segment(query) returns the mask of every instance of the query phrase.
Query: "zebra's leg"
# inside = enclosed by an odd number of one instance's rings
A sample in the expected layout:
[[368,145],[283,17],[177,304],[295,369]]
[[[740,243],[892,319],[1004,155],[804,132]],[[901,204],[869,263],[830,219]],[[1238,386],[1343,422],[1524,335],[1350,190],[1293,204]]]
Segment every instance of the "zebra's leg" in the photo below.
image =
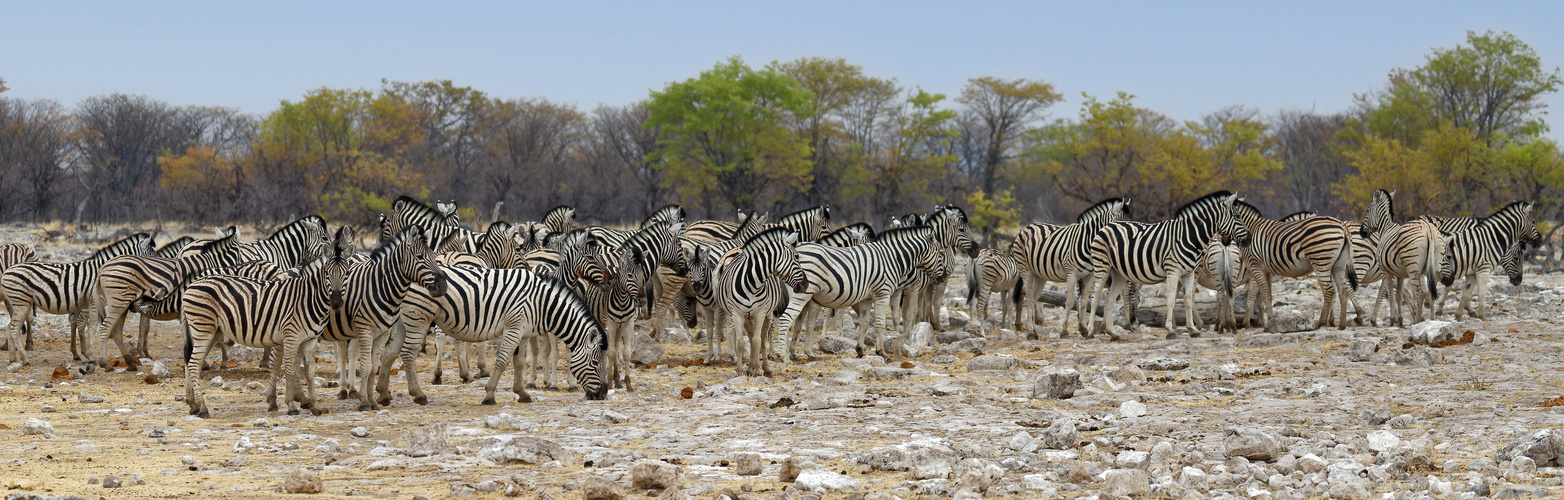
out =
[[619,332],[621,339],[619,346],[619,361],[623,371],[622,377],[623,381],[623,386],[627,391],[631,392],[635,391],[631,374],[633,370],[630,353],[634,337],[634,319],[632,318],[622,325]]
[[[519,326],[520,330],[513,330],[505,332],[500,338],[495,360],[495,375],[490,377],[485,386],[486,396],[481,405],[496,405],[495,394],[499,380],[508,367],[516,348],[523,337],[531,335],[529,326]],[[518,389],[519,402],[531,404],[532,400],[524,389]]]
[[765,351],[765,341],[766,333],[763,329],[764,321],[764,314],[757,311],[749,311],[741,317],[744,324],[744,332],[748,334],[750,348],[748,354],[748,375],[753,376],[766,375],[765,361],[769,358]]
[[[378,343],[374,332],[359,332],[357,354],[359,371],[355,380],[358,397],[360,401],[358,411],[373,411],[378,408],[371,396],[371,379],[376,376],[376,366],[374,356],[374,345]],[[389,376],[389,367],[387,367],[387,376]]]
[[302,355],[303,373],[298,376],[305,387],[305,401],[301,402],[303,408],[309,410],[315,416],[319,416],[322,412],[319,408],[314,379],[316,370],[314,356],[318,343],[318,337],[312,337],[304,343]]
[[[431,384],[436,385],[441,385],[443,381],[443,362],[445,354],[445,337],[442,330],[435,330],[432,335],[425,337],[426,341],[433,344],[435,361],[433,374]],[[463,347],[458,344],[451,347],[455,351],[455,355],[460,372],[465,373],[465,361],[464,357],[466,353]]]
[[472,351],[469,355],[469,359],[476,365],[476,378],[482,378],[490,376],[489,367],[486,360],[486,352],[488,343],[493,343],[497,346],[497,341],[485,343],[484,342],[476,343],[472,343],[467,347]]
[[[1480,271],[1478,275],[1474,279],[1468,280],[1467,289],[1472,288],[1474,284],[1476,288],[1476,306],[1477,310],[1473,315],[1481,320],[1486,320],[1488,315],[1489,299],[1490,298],[1488,284],[1490,277],[1490,273]],[[1463,292],[1463,309],[1465,304],[1465,292]]]
[[[1131,286],[1126,276],[1118,276],[1110,275],[1107,294],[1100,301],[1103,308],[1103,330],[1109,335],[1110,341],[1117,341],[1121,339],[1117,332],[1118,326],[1115,319],[1114,304],[1122,300],[1127,302],[1129,298],[1125,295],[1130,293]],[[1134,315],[1134,310],[1132,306],[1126,306],[1125,309],[1129,316],[1126,326],[1132,326]]]
[[[1098,278],[1102,273],[1094,271],[1092,275],[1086,282],[1082,294],[1076,307],[1080,310],[1073,313],[1078,315],[1077,327],[1083,338],[1090,338],[1092,335],[1091,331],[1094,325],[1096,313],[1094,304],[1102,284],[1106,277]],[[1066,288],[1073,285],[1067,282]],[[1072,314],[1069,310],[1065,314]]]
[[337,377],[339,390],[337,396],[339,400],[346,400],[352,397],[350,390],[353,386],[350,380],[350,374],[356,363],[352,353],[356,352],[355,345],[350,341],[337,341],[333,343],[336,368],[335,372]]
[[[421,318],[411,318],[404,317],[396,328],[400,330],[402,339],[400,350],[400,356],[404,367],[416,367],[416,357],[423,344],[429,329],[431,326]],[[417,371],[409,368],[404,368],[407,372],[406,381],[408,389],[408,395],[412,397],[415,403],[422,405],[427,405],[428,401],[427,395],[421,388]],[[389,372],[381,375],[388,380]],[[396,338],[395,332],[392,338]]]
[[20,306],[12,304],[10,308],[11,322],[7,325],[8,337],[7,341],[10,352],[9,361],[13,363],[21,362],[25,365],[29,364],[26,357],[23,338],[24,332],[24,326],[30,326],[32,309],[31,304]]
[[[278,397],[278,389],[283,369],[281,363],[274,362],[268,373],[268,383],[266,400],[269,412],[275,412],[279,410]],[[286,348],[287,344],[286,336],[283,344]],[[287,357],[285,352],[282,357]]]
[[[1177,268],[1167,270],[1167,277],[1164,282],[1164,286],[1168,287],[1166,302],[1167,300],[1167,315],[1165,319],[1165,327],[1168,331],[1167,338],[1172,339],[1176,338],[1176,318],[1174,314],[1176,308],[1178,295],[1183,283],[1183,276]],[[1192,311],[1186,310],[1186,326],[1191,324],[1187,317]],[[1134,311],[1126,308],[1127,314],[1134,316]]]
[[[274,359],[272,371],[274,381],[280,379],[285,384],[287,413],[294,416],[299,413],[295,396],[299,394],[300,387],[299,378],[301,361],[299,357],[304,349],[304,345],[307,340],[305,334],[286,335],[278,358]],[[275,398],[275,388],[273,395]]]
[[221,338],[220,331],[209,331],[202,329],[193,329],[183,318],[181,322],[186,334],[186,342],[190,345],[191,351],[185,363],[186,400],[190,408],[190,414],[209,419],[210,413],[205,401],[205,390],[199,382],[202,366],[214,343]]
[[1189,270],[1183,274],[1183,284],[1185,303],[1186,324],[1191,328],[1191,337],[1199,337],[1205,326],[1195,306],[1195,298],[1196,294],[1195,281],[1196,274],[1194,270]]

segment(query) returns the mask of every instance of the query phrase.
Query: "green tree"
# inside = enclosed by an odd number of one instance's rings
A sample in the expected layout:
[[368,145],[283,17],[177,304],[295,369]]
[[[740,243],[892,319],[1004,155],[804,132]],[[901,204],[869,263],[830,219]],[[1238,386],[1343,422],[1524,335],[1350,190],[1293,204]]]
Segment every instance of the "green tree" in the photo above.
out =
[[812,95],[774,65],[758,70],[749,67],[736,55],[693,78],[669,84],[661,91],[653,91],[647,105],[649,116],[646,126],[661,128],[660,147],[654,154],[661,167],[667,170],[669,181],[681,188],[686,204],[699,203],[710,213],[719,208],[715,204],[718,200],[732,208],[766,208],[786,196],[806,189],[810,180],[809,140],[786,127],[789,120],[807,116]]
[[894,80],[866,77],[861,66],[853,65],[840,58],[833,59],[813,57],[799,59],[780,64],[778,68],[797,81],[812,97],[806,111],[795,126],[809,141],[812,182],[809,191],[811,204],[839,203],[844,198],[862,194],[866,180],[863,170],[865,143],[873,140],[873,129],[865,133],[861,128],[867,122],[871,127],[889,104],[893,104],[900,92]]
[[938,203],[944,200],[929,189],[933,181],[941,177],[948,166],[954,163],[953,144],[957,136],[953,123],[956,117],[956,111],[937,107],[945,98],[945,94],[931,94],[921,88],[907,98],[906,108],[895,122],[895,137],[872,165],[872,182],[874,186],[874,213],[880,215],[897,214],[927,206],[918,202]]

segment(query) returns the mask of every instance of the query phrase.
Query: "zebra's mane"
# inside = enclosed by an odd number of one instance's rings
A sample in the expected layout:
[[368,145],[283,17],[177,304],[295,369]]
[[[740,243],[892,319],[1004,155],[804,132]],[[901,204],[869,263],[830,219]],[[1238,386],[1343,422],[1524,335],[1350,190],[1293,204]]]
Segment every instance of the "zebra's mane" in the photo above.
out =
[[1233,195],[1225,190],[1220,190],[1203,196],[1184,205],[1175,212],[1175,218],[1182,218],[1192,214],[1194,211],[1211,204],[1216,200]]
[[1234,200],[1233,209],[1236,215],[1246,215],[1255,218],[1264,218],[1263,213],[1256,207],[1240,200]]
[[880,233],[870,241],[878,242],[881,241],[894,241],[915,236],[908,236],[917,233],[917,237],[925,237],[927,233],[931,233],[933,229],[927,226],[915,226],[909,227],[894,228]]
[[1499,214],[1512,212],[1519,214],[1522,210],[1522,205],[1523,205],[1529,202],[1519,201],[1513,201],[1496,210],[1489,215],[1485,217],[1480,218],[1478,225],[1481,226],[1486,224],[1491,220],[1495,220]]
[[546,220],[551,216],[553,216],[556,212],[571,211],[575,210],[572,206],[566,205],[558,205],[546,211],[544,216],[544,220]]
[[875,238],[875,232],[873,228],[869,223],[859,222],[838,229],[829,234],[833,235],[852,230],[859,230],[863,231],[869,241],[873,241]]
[[[234,232],[223,237],[198,243],[186,249],[197,251],[203,253],[220,248],[225,245],[231,245],[238,234],[236,230]],[[159,251],[163,250],[160,247]]]
[[411,237],[422,237],[422,235],[413,233],[413,231],[421,231],[422,229],[415,226],[409,226],[399,231],[387,239],[380,241],[374,249],[369,253],[368,257],[369,261],[378,261],[399,248]]
[[655,210],[644,219],[639,226],[643,229],[657,222],[672,222],[662,218],[668,215],[666,212],[673,211],[676,216],[681,220],[687,219],[687,214],[684,208],[677,204],[667,204]]
[[782,238],[787,234],[798,234],[794,231],[784,227],[775,227],[764,231],[751,237],[744,242],[742,246],[747,248],[754,243],[764,243],[774,239]]
[[813,207],[797,210],[784,216],[777,221],[779,224],[792,219],[808,217],[813,212],[818,211],[822,211],[822,220],[830,220],[829,211],[829,207],[824,205],[821,206]]
[[1284,221],[1302,220],[1315,217],[1319,214],[1311,210],[1302,210],[1288,215],[1279,220]]
[[128,236],[95,251],[88,259],[96,259],[114,252],[120,251],[128,247],[142,244],[142,242],[151,238],[149,234],[143,232]]
[[185,248],[182,246],[194,241],[194,238],[187,236],[183,236],[158,247],[154,253],[159,255],[175,249],[180,249],[181,251]]
[[953,211],[958,215],[957,223],[964,223],[969,221],[967,214],[961,207],[954,205],[947,205],[936,210],[927,217],[925,219],[925,223],[931,223],[938,218],[941,217],[949,211]]
[[1377,189],[1373,195],[1373,199],[1377,199],[1379,196],[1383,195],[1386,200],[1386,211],[1388,218],[1392,221],[1396,221],[1396,216],[1394,208],[1393,198],[1389,192],[1383,189]]
[[426,217],[432,220],[445,222],[447,218],[447,214],[418,200],[406,195],[401,195],[393,203],[393,211],[399,214],[406,213]]
[[[317,215],[312,215],[301,218],[278,229],[268,236],[265,240],[270,241],[276,240],[284,235],[294,231],[302,231],[303,224],[312,223],[324,229],[326,229],[326,224],[323,218]],[[328,235],[330,230],[327,230]]]
[[1100,201],[1080,212],[1075,219],[1076,222],[1080,222],[1107,210],[1115,203],[1123,202],[1121,218],[1130,218],[1130,205],[1127,199],[1115,197]]

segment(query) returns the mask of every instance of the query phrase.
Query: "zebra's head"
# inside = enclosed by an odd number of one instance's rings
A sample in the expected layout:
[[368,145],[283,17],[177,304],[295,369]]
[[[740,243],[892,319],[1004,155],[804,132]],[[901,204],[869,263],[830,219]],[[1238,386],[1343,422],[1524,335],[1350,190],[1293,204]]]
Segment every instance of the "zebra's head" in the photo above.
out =
[[347,226],[342,226],[336,233],[332,243],[330,253],[326,256],[327,260],[321,269],[321,283],[331,309],[336,310],[341,309],[344,303],[345,276],[349,267],[348,259],[353,237],[352,230]]
[[652,296],[649,284],[650,275],[648,271],[649,256],[632,246],[627,246],[619,252],[616,268],[611,270],[611,281],[608,285],[626,296],[633,297],[637,303],[638,315],[641,320],[649,319],[652,307]]
[[938,233],[932,230],[927,232],[923,239],[917,246],[919,251],[916,255],[916,268],[931,276],[939,274],[944,265],[944,251],[946,247],[942,244]]
[[714,276],[720,256],[714,251],[704,246],[697,246],[691,260],[691,269],[689,275],[689,281],[690,289],[700,304],[709,306],[713,304],[712,287],[714,283]]
[[[663,258],[659,264],[669,266],[676,276],[683,277],[687,276],[690,268],[679,241],[684,231],[685,223],[681,221],[669,225],[667,237],[663,239],[661,251]],[[651,271],[651,266],[647,266],[648,270]]]
[[792,289],[793,293],[803,293],[807,287],[808,281],[798,262],[796,246],[801,243],[800,236],[794,232],[782,235],[776,250],[776,262],[772,270],[774,276],[783,279],[788,286]]
[[1501,257],[1500,263],[1512,286],[1519,286],[1523,281],[1523,272],[1522,265],[1525,246],[1519,242],[1513,242],[1509,248]]
[[1222,200],[1220,209],[1216,211],[1218,232],[1241,248],[1248,247],[1252,241],[1246,226],[1242,220],[1234,216],[1233,205],[1238,199],[1235,193]]
[[[411,276],[404,276],[411,282],[415,282],[428,291],[432,297],[441,297],[446,293],[448,284],[446,274],[437,261],[436,244],[431,244],[432,231],[425,229],[404,239],[404,244],[412,256],[413,271]],[[456,233],[451,233],[446,236],[447,239],[456,238]]]
[[1535,247],[1540,245],[1542,238],[1533,215],[1534,204],[1530,202],[1517,202],[1517,207],[1519,220],[1519,224],[1516,235],[1519,242]]
[[970,258],[976,258],[979,252],[980,248],[973,240],[967,227],[964,225],[959,228],[956,240],[956,244],[954,248],[963,252]]
[[1393,208],[1393,200],[1394,192],[1381,189],[1374,191],[1364,220],[1361,226],[1360,233],[1365,238],[1393,224],[1394,213]]
[[[318,216],[312,216],[301,219],[300,231],[302,248],[300,249],[298,265],[303,265],[323,257],[327,257],[331,254],[333,245],[332,234],[326,226],[324,219]],[[351,231],[347,243],[348,247],[344,247],[344,251],[351,251]]]
[[1440,244],[1444,245],[1443,259],[1441,259],[1438,278],[1440,283],[1447,287],[1451,286],[1457,276],[1455,252],[1454,244],[1455,240],[1454,235],[1446,236]]

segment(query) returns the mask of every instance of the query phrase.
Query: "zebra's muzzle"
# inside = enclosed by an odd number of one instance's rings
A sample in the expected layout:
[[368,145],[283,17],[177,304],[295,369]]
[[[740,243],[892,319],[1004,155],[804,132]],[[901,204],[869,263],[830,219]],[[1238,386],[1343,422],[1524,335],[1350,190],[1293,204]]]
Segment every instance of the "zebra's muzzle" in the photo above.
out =
[[448,287],[448,281],[446,276],[443,273],[435,275],[432,285],[427,287],[432,297],[438,298],[443,296],[447,291]]
[[335,290],[330,293],[329,300],[329,304],[332,309],[340,309],[343,305],[344,302],[343,297],[343,292],[340,290]]

